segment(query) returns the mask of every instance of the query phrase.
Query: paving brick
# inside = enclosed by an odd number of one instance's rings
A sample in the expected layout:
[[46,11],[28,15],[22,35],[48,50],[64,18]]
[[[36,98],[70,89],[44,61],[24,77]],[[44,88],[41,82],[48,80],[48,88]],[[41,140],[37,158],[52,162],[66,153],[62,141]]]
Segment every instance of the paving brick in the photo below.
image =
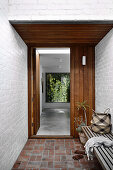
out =
[[55,155],[55,157],[54,161],[60,161],[60,156]]
[[53,168],[53,162],[48,162],[48,168]]
[[35,156],[31,156],[30,159],[30,161],[35,161],[37,157]]
[[[90,161],[88,161],[86,155],[81,159],[79,161],[77,160],[73,160],[72,158],[74,154],[73,154],[77,144],[77,146],[82,146],[79,141],[79,140],[76,139],[76,143],[74,139],[69,140],[69,139],[62,140],[56,139],[51,141],[50,139],[40,141],[38,138],[36,142],[28,141],[26,145],[27,147],[28,143],[30,148],[30,143],[33,148],[34,148],[32,144],[34,143],[34,147],[36,143],[41,143],[41,145],[42,147],[40,151],[40,147],[36,147],[35,150],[27,150],[27,155],[29,151],[30,153],[28,158],[30,158],[27,161],[25,154],[26,156],[26,150],[23,150],[17,160],[13,168],[13,170],[14,170],[14,167],[19,170],[19,168],[24,168],[24,170],[28,169],[32,169],[30,168],[37,170],[37,169],[44,170],[81,170],[85,169],[90,170],[91,168],[95,170],[96,170],[97,167],[99,167],[99,170],[103,170],[102,169],[96,158],[94,156],[94,160]],[[54,143],[54,147],[53,149],[49,148],[48,149],[44,146],[48,146],[46,145],[52,143],[50,142]],[[72,150],[71,144],[75,148]],[[68,151],[67,149],[65,146],[68,146]],[[61,142],[61,146],[59,145]],[[62,150],[59,149],[62,148]],[[36,155],[39,154],[41,155]],[[33,138],[32,140],[34,140]],[[51,153],[53,154],[50,154]]]
[[48,162],[42,161],[41,164],[40,168],[47,168],[48,166]]
[[36,156],[36,160],[35,158],[36,161],[41,161],[42,157],[43,156]]
[[14,164],[13,168],[18,168],[20,166],[21,162],[19,161],[18,161]]

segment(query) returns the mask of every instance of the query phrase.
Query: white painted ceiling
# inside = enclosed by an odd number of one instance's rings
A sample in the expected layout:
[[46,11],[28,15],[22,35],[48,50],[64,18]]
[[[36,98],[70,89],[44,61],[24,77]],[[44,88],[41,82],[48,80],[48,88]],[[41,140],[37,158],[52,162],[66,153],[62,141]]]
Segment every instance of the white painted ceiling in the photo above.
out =
[[40,55],[40,65],[43,65],[41,66],[45,69],[46,73],[47,71],[50,72],[70,72],[70,59],[69,48],[55,48],[57,49],[53,48],[55,49],[51,48],[48,48],[48,52],[47,49],[43,48],[47,51],[47,55],[45,51],[44,52],[42,51],[40,54],[40,50],[37,49],[37,53],[38,51]]
[[70,54],[70,48],[37,48],[39,54]]

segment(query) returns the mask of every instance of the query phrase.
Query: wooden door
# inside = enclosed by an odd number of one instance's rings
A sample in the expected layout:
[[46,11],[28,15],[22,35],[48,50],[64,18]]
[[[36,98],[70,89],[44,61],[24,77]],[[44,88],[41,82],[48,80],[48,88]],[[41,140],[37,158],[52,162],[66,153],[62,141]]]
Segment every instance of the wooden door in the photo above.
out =
[[38,130],[40,126],[40,57],[38,53],[37,54],[36,49],[33,49],[33,123],[34,135],[36,135]]
[[[77,136],[76,128],[75,127],[74,118],[77,117],[77,113],[76,104],[79,100],[81,102],[85,100],[86,100],[90,107],[88,110],[87,108],[87,113],[88,125],[90,124],[91,116],[92,116],[92,112],[90,108],[96,109],[95,108],[95,53],[95,49],[93,45],[73,45],[71,48],[70,63],[71,61],[70,68],[70,118],[70,131],[71,131],[70,135],[74,137]],[[29,121],[28,120],[29,134],[29,138],[30,138],[37,133],[37,131],[40,126],[40,62],[39,64],[40,59],[39,55],[36,56],[36,52],[34,48],[29,47],[28,64],[28,111],[29,117],[28,115]],[[32,123],[31,121],[31,117],[32,111],[31,113],[32,107],[32,95],[33,97],[33,112],[34,116],[33,117],[34,126],[33,130],[34,132],[32,135],[31,130]],[[82,66],[82,56],[86,55],[86,66]],[[33,70],[33,96],[32,93],[32,77],[31,79],[32,72],[32,68]],[[33,48],[33,53],[31,52],[32,50]],[[54,45],[55,47],[58,45]],[[33,65],[32,62],[32,60],[33,61]],[[32,59],[33,56],[33,60]]]

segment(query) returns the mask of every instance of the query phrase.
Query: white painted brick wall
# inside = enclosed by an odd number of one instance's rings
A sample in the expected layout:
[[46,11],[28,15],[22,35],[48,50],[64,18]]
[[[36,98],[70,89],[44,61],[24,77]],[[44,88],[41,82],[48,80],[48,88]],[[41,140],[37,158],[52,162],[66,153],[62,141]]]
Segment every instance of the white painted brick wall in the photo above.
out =
[[113,0],[9,0],[9,19],[12,20],[113,20]]
[[[27,139],[28,135],[28,124],[27,93],[27,48],[25,44],[16,32],[8,22],[8,10],[7,6],[9,1],[9,19],[16,20],[113,20],[113,0],[53,0],[0,0],[0,170],[10,170],[14,163],[17,157],[24,145]],[[95,73],[96,93],[96,111],[104,111],[107,107],[111,107],[112,121],[113,123],[113,28],[96,47]]]
[[112,125],[113,123],[113,28],[99,43],[96,47],[95,50],[95,95],[96,99],[95,103],[96,107],[96,111],[98,111],[102,112],[107,108],[109,107],[111,109],[112,121]]
[[28,96],[27,91],[28,87],[27,86],[27,47],[20,37],[9,23],[8,20],[8,0],[0,0],[0,170],[9,170],[11,169],[19,154],[26,142],[28,137]]

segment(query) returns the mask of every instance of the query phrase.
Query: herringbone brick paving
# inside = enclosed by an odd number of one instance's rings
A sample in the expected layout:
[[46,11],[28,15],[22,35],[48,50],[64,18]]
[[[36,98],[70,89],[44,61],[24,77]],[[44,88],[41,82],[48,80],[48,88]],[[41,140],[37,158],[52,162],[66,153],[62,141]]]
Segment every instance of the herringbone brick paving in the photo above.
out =
[[84,148],[82,144],[80,143],[78,139],[29,139],[20,154],[17,160],[12,169],[13,170],[103,170],[95,157],[94,160],[90,161],[87,160],[87,156],[85,155],[83,156],[85,157],[79,160],[73,160],[72,157],[74,154],[75,156],[74,151],[77,149],[83,150]]

